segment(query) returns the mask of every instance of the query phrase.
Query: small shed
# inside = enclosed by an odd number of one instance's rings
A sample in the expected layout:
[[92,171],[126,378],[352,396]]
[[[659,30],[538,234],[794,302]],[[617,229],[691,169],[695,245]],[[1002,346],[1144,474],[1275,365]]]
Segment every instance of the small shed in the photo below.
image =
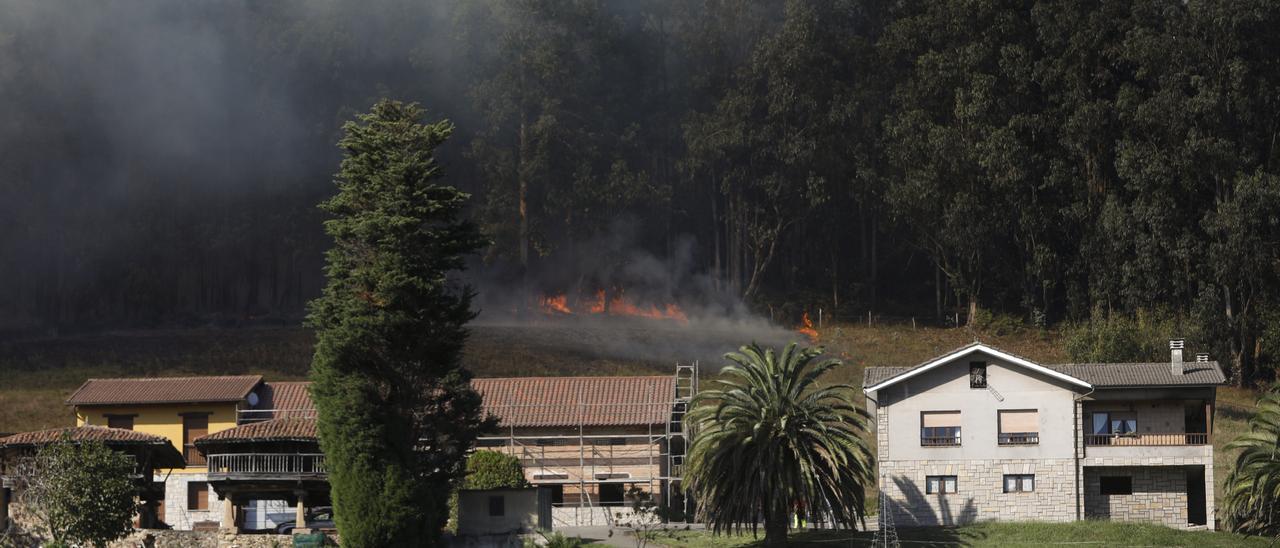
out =
[[548,488],[527,488],[485,489],[464,489],[459,491],[458,502],[458,536],[463,537],[478,537],[517,534],[551,529],[551,493]]

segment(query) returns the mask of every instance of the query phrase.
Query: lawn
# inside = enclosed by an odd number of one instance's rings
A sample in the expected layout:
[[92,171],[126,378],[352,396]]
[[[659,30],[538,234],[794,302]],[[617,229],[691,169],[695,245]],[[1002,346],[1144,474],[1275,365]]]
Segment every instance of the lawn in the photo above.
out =
[[[1099,521],[1087,521],[1064,524],[1032,523],[1002,523],[990,522],[953,528],[899,529],[899,537],[904,547],[933,547],[956,546],[989,547],[1084,546],[1115,547],[1164,547],[1168,546],[1225,547],[1267,547],[1272,545],[1272,539],[1241,536],[1224,532],[1182,531],[1160,526]],[[664,546],[687,548],[708,548],[758,546],[760,541],[749,536],[716,536],[700,531],[679,531],[658,539],[657,543]],[[815,531],[791,536],[789,546],[819,547],[870,546],[873,533],[861,532],[851,534],[843,532]]]

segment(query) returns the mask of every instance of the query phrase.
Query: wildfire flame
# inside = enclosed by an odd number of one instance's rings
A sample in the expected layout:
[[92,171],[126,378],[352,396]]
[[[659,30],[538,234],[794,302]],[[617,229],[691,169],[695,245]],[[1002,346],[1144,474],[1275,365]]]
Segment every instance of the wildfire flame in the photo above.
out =
[[802,316],[802,325],[796,329],[797,332],[806,335],[812,343],[817,343],[819,340],[819,334],[815,328],[813,323],[806,310]]
[[560,295],[543,297],[540,301],[540,305],[543,311],[548,314],[573,314],[567,303],[567,297],[562,294]]
[[[610,300],[604,290],[598,290],[591,299],[585,300],[578,308],[590,314],[603,314],[613,316],[626,316],[677,321],[683,324],[688,324],[688,317],[678,305],[671,303],[660,306],[656,304],[640,304],[628,298],[621,292],[616,293]],[[541,310],[548,315],[572,315],[576,313],[570,305],[566,294],[543,296],[539,302]]]

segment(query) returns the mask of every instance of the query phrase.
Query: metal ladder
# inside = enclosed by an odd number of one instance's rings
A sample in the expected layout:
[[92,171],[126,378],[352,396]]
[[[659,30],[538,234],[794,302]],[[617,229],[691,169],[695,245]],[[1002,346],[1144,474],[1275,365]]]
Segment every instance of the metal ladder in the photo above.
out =
[[[888,506],[889,500],[883,489],[880,489],[878,498],[879,504],[879,515],[877,523],[878,527],[872,541],[871,546],[881,548],[900,548],[901,544],[893,520],[892,511]],[[886,484],[882,475],[880,485],[882,487]]]

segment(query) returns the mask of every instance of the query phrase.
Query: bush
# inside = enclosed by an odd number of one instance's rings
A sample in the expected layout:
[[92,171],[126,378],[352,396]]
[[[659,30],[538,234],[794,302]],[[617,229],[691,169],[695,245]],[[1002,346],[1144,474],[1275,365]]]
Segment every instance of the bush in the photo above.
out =
[[45,446],[31,459],[20,465],[15,480],[19,487],[19,501],[36,520],[43,534],[50,538],[45,546],[105,546],[108,542],[121,538],[131,531],[135,507],[134,500],[137,490],[131,479],[134,466],[129,456],[114,451],[100,443],[74,443],[67,439],[62,442]]
[[475,452],[467,459],[464,488],[475,489],[523,488],[529,485],[522,466],[516,457],[495,451],[480,450]]

